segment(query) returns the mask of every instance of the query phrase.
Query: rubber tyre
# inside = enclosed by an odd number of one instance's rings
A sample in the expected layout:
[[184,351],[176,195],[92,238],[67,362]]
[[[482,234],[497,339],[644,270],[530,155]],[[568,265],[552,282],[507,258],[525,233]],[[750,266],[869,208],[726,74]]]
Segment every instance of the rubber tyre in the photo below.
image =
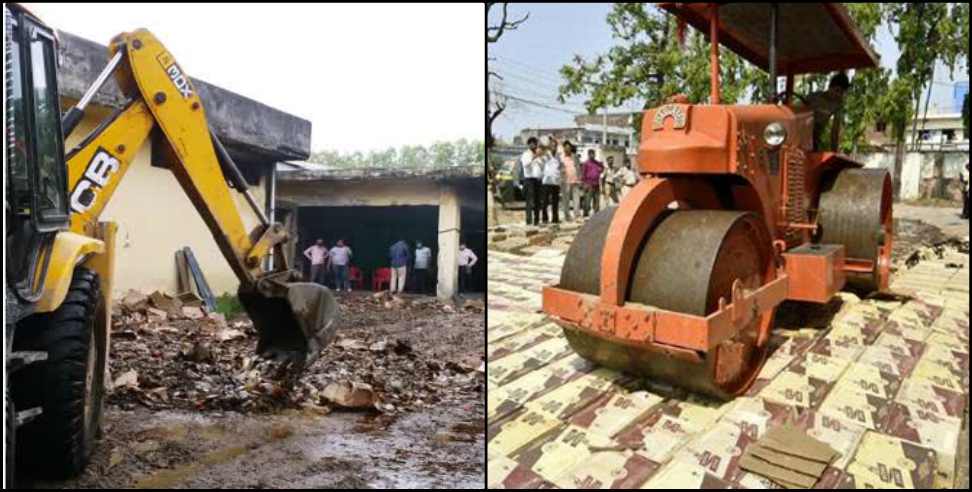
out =
[[[22,466],[54,478],[67,478],[80,474],[90,459],[100,424],[104,391],[104,361],[95,338],[94,325],[101,300],[99,278],[95,272],[79,266],[74,272],[70,287],[63,303],[55,311],[31,316],[19,329],[15,345],[18,350],[47,351],[48,361],[32,364],[17,372],[14,377],[15,397],[22,408],[42,407],[44,413],[19,429],[18,457]],[[91,405],[86,416],[86,405]]]
[[6,453],[5,466],[5,489],[11,489],[15,488],[15,463],[16,423],[15,408],[12,401],[9,396],[8,392],[5,392],[5,410],[6,414],[5,421],[5,449]]

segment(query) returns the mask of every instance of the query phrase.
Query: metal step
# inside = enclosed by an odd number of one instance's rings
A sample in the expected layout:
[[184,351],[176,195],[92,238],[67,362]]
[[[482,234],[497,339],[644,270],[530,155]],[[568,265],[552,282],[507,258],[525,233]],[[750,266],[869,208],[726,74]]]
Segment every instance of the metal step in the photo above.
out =
[[18,411],[16,414],[16,424],[18,427],[28,423],[33,420],[40,416],[43,412],[42,407],[38,406],[26,410]]
[[49,354],[45,351],[15,351],[10,354],[7,361],[9,372],[14,372],[30,364],[47,360]]

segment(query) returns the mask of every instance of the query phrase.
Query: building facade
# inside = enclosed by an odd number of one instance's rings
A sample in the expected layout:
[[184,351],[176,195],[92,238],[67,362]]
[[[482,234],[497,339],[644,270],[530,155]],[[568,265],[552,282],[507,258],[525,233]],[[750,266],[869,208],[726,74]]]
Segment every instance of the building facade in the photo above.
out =
[[283,163],[278,168],[275,195],[275,213],[288,229],[292,238],[289,255],[299,270],[309,273],[309,266],[301,253],[318,239],[323,239],[329,248],[342,239],[353,251],[351,266],[361,271],[363,289],[371,289],[376,270],[389,267],[388,249],[396,241],[405,240],[413,250],[417,240],[431,248],[433,255],[433,285],[425,286],[443,300],[452,298],[458,290],[458,250],[463,241],[478,257],[480,262],[473,268],[471,291],[484,292],[486,287],[485,170],[483,163],[434,169],[335,168],[297,163]]

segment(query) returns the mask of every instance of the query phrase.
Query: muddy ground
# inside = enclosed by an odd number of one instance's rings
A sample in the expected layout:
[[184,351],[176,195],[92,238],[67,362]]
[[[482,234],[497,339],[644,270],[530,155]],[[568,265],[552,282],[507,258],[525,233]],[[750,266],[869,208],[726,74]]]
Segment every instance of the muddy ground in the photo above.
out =
[[[484,380],[476,369],[483,359],[485,322],[480,299],[470,303],[445,306],[430,298],[406,296],[401,304],[366,293],[340,294],[343,315],[337,339],[309,369],[304,383],[288,391],[263,391],[260,384],[242,384],[245,360],[255,346],[255,334],[242,317],[232,317],[223,328],[240,330],[246,335],[219,341],[206,320],[185,320],[115,326],[114,333],[131,332],[112,341],[112,378],[133,370],[139,375],[138,385],[115,386],[106,404],[104,431],[90,466],[82,476],[68,481],[47,481],[39,477],[23,477],[22,486],[40,488],[479,488],[485,487]],[[354,410],[331,403],[316,390],[333,381],[353,381],[371,386],[379,404]],[[203,341],[211,343],[211,358],[196,361],[188,349]]]

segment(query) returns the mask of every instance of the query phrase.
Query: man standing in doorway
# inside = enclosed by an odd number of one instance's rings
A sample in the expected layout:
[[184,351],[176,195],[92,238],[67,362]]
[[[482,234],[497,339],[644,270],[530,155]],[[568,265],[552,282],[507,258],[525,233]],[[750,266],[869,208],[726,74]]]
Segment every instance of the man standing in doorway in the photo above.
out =
[[404,290],[408,266],[411,256],[408,245],[405,241],[400,239],[390,247],[389,252],[391,270],[390,293],[397,293],[401,294]]
[[311,261],[310,272],[310,281],[316,283],[323,285],[325,272],[327,267],[327,263],[329,255],[328,250],[322,239],[317,239],[313,245],[306,249],[303,253],[306,258]]
[[429,247],[423,245],[422,241],[416,241],[416,246],[414,264],[414,270],[416,289],[418,292],[424,294],[428,292],[428,275],[431,258],[431,251]]
[[336,246],[330,249],[330,257],[335,273],[337,292],[346,287],[347,292],[351,292],[350,282],[348,274],[350,259],[352,256],[352,252],[350,248],[346,246],[343,240],[338,240]]
[[468,249],[465,243],[461,243],[460,248],[458,261],[459,265],[459,292],[460,294],[467,291],[470,287],[472,268],[477,263],[478,259],[472,250]]

